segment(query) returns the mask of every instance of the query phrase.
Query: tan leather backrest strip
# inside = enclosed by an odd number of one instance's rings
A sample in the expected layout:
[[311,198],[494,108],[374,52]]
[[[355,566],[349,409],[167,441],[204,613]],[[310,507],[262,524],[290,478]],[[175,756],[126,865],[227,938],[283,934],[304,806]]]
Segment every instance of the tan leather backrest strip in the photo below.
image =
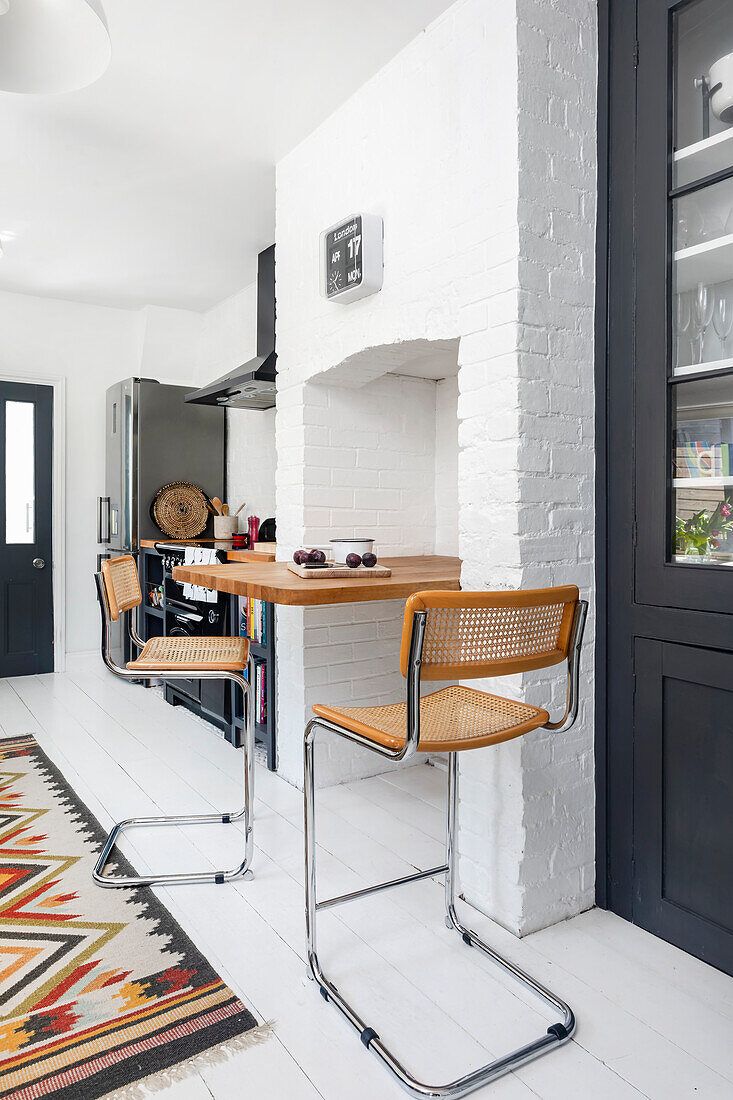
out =
[[103,561],[101,567],[110,618],[114,621],[118,621],[121,614],[130,609],[140,604],[142,599],[135,559],[130,555],[125,555]]
[[427,620],[420,675],[426,680],[465,679],[530,671],[559,663],[567,657],[579,594],[577,586],[560,586],[552,588],[511,591],[479,592],[426,591],[414,594],[406,601],[400,661],[402,675],[407,676],[413,616],[416,611],[427,611]]

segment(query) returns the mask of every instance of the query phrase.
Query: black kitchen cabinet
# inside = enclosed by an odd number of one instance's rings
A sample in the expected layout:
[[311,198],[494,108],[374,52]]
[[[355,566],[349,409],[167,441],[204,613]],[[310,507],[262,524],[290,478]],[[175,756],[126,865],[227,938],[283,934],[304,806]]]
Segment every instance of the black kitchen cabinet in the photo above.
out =
[[[239,598],[221,593],[216,604],[191,604],[183,598],[181,585],[173,579],[165,557],[155,549],[143,548],[140,553],[140,576],[143,600],[139,617],[139,631],[144,641],[153,636],[194,633],[213,635],[238,635],[240,631]],[[227,680],[177,680],[165,683],[165,699],[173,706],[181,705],[222,730],[227,740],[235,746],[241,746],[243,730],[243,711],[241,693],[234,683]],[[264,664],[267,670],[266,682],[267,700],[265,722],[255,722],[255,738],[265,749],[268,769],[276,769],[275,626],[274,606],[266,603],[264,612],[267,625],[266,644],[251,643],[256,662]]]
[[601,5],[600,196],[597,394],[598,398],[599,684],[597,707],[598,903],[733,974],[731,838],[733,831],[733,395],[733,122],[719,93],[731,86],[716,63],[733,51],[733,6],[726,0],[606,0]]

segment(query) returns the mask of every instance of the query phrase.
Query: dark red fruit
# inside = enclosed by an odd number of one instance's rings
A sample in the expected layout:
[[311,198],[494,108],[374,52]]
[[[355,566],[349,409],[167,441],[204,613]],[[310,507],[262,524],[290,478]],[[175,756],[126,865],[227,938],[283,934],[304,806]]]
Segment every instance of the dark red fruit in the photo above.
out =
[[346,556],[346,564],[351,568],[357,568],[361,564],[362,560],[361,556],[355,553],[351,553]]
[[293,559],[296,564],[301,565],[309,560],[309,552],[304,550],[298,550],[293,554]]
[[324,552],[318,548],[314,550],[310,551],[308,558],[308,562],[322,564],[326,562],[326,556]]
[[372,553],[365,553],[362,558],[362,563],[365,567],[370,568],[376,565],[377,561],[377,556]]

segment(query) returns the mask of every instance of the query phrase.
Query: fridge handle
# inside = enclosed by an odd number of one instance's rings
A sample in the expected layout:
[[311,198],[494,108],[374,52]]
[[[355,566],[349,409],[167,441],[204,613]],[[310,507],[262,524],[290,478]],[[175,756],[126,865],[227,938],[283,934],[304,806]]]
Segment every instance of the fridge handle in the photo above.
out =
[[[110,529],[110,497],[99,497],[98,498],[97,523],[97,541],[102,544],[109,544],[111,540]],[[103,514],[106,507],[106,527],[103,523]]]

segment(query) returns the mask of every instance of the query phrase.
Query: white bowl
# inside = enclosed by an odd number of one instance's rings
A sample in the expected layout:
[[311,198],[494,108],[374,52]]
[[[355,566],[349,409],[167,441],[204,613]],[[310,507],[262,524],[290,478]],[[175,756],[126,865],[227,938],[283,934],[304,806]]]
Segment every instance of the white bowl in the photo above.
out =
[[373,552],[374,539],[368,538],[345,538],[341,539],[330,539],[333,548],[335,564],[344,564],[348,554],[354,553],[363,557],[364,554]]
[[720,82],[721,86],[712,95],[710,101],[713,113],[722,122],[728,124],[733,123],[733,53],[729,53],[719,59],[710,66],[709,81],[711,89]]

